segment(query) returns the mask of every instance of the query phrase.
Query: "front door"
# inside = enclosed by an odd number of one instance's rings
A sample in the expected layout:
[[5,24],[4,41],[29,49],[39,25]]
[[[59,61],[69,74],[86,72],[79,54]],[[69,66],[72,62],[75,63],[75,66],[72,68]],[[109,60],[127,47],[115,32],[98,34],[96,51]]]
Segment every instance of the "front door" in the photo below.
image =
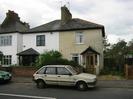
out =
[[86,60],[86,64],[87,72],[95,74],[95,54],[89,54],[88,56],[87,54]]

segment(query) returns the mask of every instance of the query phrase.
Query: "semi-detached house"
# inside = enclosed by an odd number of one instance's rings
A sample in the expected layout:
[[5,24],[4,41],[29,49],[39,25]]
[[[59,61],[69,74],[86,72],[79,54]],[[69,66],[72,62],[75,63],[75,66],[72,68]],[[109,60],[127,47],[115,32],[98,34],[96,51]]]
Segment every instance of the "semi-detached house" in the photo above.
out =
[[9,66],[17,64],[18,65],[30,65],[35,62],[36,57],[40,54],[46,51],[55,50],[61,52],[64,58],[71,60],[73,60],[77,62],[86,68],[86,71],[91,72],[95,72],[97,75],[99,72],[103,67],[103,47],[104,49],[103,40],[105,36],[104,27],[105,26],[98,24],[94,23],[84,20],[77,18],[72,18],[72,15],[65,5],[64,7],[61,7],[61,19],[59,20],[55,20],[45,24],[36,27],[31,29],[29,29],[29,25],[27,23],[20,21],[19,15],[12,11],[8,11],[8,12],[5,19],[1,25],[0,28],[0,53],[4,55],[3,56],[1,60],[1,64],[4,66]]

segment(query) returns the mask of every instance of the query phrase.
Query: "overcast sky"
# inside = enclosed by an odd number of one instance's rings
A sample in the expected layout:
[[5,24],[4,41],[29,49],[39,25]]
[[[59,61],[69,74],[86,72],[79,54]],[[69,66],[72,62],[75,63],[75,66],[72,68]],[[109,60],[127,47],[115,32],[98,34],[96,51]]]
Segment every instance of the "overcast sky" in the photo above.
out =
[[[106,34],[108,38],[110,43],[115,43],[119,40],[117,39],[124,39],[127,41],[133,39],[133,0],[62,0],[63,1],[61,4],[61,0],[4,0],[0,0],[0,24],[2,23],[6,15],[6,13],[8,10],[12,10],[19,14],[20,17],[22,21],[24,21],[30,24],[31,28],[39,25],[44,24],[48,22],[56,19],[60,19],[60,6],[66,4],[72,14],[73,18],[79,18],[101,24],[105,26]],[[68,1],[69,3],[69,4],[67,3]]]

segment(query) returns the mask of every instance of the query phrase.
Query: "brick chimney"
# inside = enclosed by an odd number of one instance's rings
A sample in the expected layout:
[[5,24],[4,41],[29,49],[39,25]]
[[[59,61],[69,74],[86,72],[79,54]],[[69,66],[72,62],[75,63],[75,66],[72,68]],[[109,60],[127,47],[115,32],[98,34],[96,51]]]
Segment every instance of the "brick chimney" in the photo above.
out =
[[1,27],[5,27],[10,23],[15,23],[16,21],[20,21],[20,18],[17,13],[13,12],[15,11],[8,10],[7,14],[6,12],[6,17],[2,24],[1,23]]
[[72,19],[72,15],[66,6],[62,6],[64,7],[61,7],[61,23],[62,25],[67,23],[68,22]]
[[13,12],[15,11],[8,10],[7,14],[6,12],[6,17],[12,20],[13,21],[20,21],[20,18],[17,13]]
[[[13,11],[9,10],[8,11],[6,14],[6,17],[2,24],[1,25],[2,28],[8,28],[6,27],[10,28],[8,27],[15,28],[15,30],[22,30],[29,29],[29,27],[30,27],[28,23],[24,22],[21,21],[19,15]],[[17,22],[21,24],[21,26],[17,24]]]

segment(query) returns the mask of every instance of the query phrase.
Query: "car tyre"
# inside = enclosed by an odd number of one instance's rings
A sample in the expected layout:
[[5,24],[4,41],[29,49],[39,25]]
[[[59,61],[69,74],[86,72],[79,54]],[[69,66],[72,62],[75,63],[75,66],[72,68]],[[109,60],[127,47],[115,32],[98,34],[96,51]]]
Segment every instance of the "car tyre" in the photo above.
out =
[[38,80],[37,83],[37,88],[42,89],[46,87],[46,85],[44,81],[42,80]]
[[87,84],[84,82],[78,82],[77,85],[76,85],[78,90],[83,91],[87,90]]

